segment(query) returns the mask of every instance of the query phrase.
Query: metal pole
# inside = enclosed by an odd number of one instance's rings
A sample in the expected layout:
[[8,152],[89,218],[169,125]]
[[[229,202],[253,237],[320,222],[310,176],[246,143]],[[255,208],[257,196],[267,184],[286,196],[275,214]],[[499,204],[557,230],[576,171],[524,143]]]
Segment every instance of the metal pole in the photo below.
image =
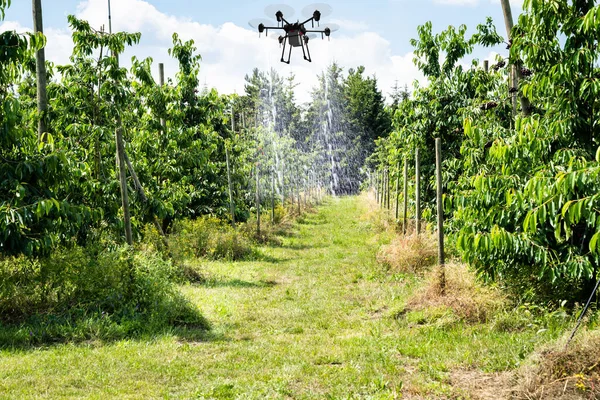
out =
[[444,296],[446,287],[445,266],[444,239],[444,226],[443,203],[442,171],[441,138],[436,138],[435,142],[436,152],[436,166],[437,200],[438,231],[438,251],[439,275],[440,292]]

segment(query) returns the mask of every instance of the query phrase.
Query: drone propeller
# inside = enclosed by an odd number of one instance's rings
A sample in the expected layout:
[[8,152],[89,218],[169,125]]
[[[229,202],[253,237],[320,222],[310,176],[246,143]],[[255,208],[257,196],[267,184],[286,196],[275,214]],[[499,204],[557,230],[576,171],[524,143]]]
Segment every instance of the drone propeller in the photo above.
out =
[[256,18],[256,19],[249,20],[248,25],[254,29],[258,29],[259,33],[263,33],[265,29],[265,27],[270,26],[275,26],[275,22],[274,21],[263,18]]
[[330,34],[331,33],[338,31],[340,28],[340,26],[334,23],[329,23],[328,25],[327,23],[324,29],[325,30],[329,30]]
[[278,23],[282,23],[284,18],[289,19],[293,17],[295,13],[293,8],[291,6],[283,4],[276,4],[265,7],[265,11],[266,15],[271,18],[276,17]]
[[303,17],[310,18],[315,16],[315,22],[319,22],[321,18],[327,17],[331,15],[333,11],[332,7],[330,5],[323,3],[315,3],[307,6],[303,8],[302,13]]

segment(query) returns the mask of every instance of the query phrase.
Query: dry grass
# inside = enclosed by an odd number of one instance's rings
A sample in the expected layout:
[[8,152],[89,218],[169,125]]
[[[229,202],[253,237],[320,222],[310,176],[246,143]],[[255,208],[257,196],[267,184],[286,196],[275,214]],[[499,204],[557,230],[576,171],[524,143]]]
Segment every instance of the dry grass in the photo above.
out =
[[466,265],[457,263],[452,263],[445,266],[445,273],[446,283],[445,292],[442,296],[439,281],[440,272],[438,268],[428,274],[424,286],[416,292],[408,302],[406,310],[411,311],[422,310],[432,308],[446,307],[452,309],[457,316],[466,322],[473,323],[483,323],[488,321],[506,305],[506,300],[499,290],[481,285]]
[[515,378],[517,383],[512,395],[513,399],[600,399],[600,330],[581,332],[569,346],[565,348],[567,335],[551,345],[547,346],[533,354],[518,372]]
[[361,202],[365,210],[361,216],[361,220],[369,223],[371,228],[377,233],[395,230],[395,222],[392,220],[388,211],[380,207],[375,197],[374,193],[373,191],[361,194]]
[[421,273],[431,266],[435,265],[437,258],[437,244],[435,240],[431,235],[425,234],[420,235],[400,236],[393,239],[389,245],[382,246],[377,255],[377,260],[382,264],[386,265],[395,271],[406,273]]

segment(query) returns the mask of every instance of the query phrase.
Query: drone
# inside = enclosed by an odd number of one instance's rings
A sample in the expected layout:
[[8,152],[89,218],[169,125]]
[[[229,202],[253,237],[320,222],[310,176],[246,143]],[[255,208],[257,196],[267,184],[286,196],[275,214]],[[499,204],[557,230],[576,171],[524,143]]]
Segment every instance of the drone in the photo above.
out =
[[[325,37],[330,38],[331,33],[336,31],[340,28],[335,24],[329,24],[323,29],[319,29],[315,29],[315,25],[320,28],[320,24],[321,18],[329,16],[332,12],[331,6],[324,4],[313,4],[303,8],[303,14],[307,19],[303,22],[297,21],[292,23],[285,19],[293,17],[294,11],[290,6],[284,5],[275,5],[267,7],[265,10],[267,16],[275,15],[277,26],[273,26],[276,22],[264,19],[255,19],[250,21],[249,24],[252,28],[257,29],[260,36],[263,32],[268,36],[269,30],[283,30],[286,34],[277,38],[279,44],[283,46],[281,61],[282,62],[290,65],[292,49],[301,46],[305,61],[312,62],[310,51],[308,45],[310,39],[317,38],[319,33],[324,40]],[[287,56],[287,60],[285,59],[287,46],[289,49]],[[308,30],[307,27],[309,23],[311,24]]]

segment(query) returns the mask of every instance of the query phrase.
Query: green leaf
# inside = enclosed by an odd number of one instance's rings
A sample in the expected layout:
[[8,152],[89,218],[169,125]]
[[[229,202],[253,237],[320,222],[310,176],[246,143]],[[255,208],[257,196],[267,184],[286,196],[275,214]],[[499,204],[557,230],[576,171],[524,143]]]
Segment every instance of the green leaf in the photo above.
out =
[[589,244],[589,248],[592,253],[600,253],[598,246],[598,241],[600,237],[600,231],[598,231],[591,239]]

